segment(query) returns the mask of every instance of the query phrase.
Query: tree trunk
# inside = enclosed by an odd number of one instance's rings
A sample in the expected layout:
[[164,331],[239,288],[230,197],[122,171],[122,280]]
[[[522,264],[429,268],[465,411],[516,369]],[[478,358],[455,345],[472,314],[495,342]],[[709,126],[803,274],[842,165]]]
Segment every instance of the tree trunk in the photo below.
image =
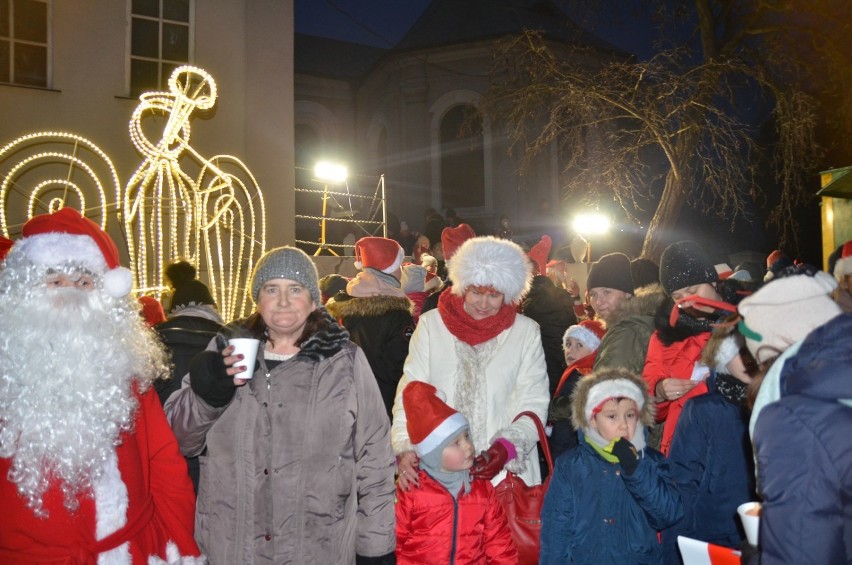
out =
[[649,225],[643,244],[641,256],[652,260],[659,264],[661,255],[667,244],[668,239],[665,234],[670,233],[676,225],[682,209],[685,197],[683,177],[676,174],[674,170],[670,169],[667,175],[664,189],[661,195],[659,203]]

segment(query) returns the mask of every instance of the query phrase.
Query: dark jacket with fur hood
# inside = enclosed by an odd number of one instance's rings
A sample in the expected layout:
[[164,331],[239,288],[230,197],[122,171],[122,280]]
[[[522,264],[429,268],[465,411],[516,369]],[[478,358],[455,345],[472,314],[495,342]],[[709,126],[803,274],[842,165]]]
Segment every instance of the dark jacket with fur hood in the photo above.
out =
[[415,325],[412,314],[414,305],[408,297],[388,296],[351,297],[343,293],[339,293],[326,303],[326,308],[349,332],[351,340],[360,346],[367,358],[379,386],[389,419],[390,418],[398,383],[403,373],[403,365],[408,354],[409,344]]
[[631,299],[623,301],[613,313],[607,324],[607,331],[601,342],[594,367],[596,371],[603,368],[624,368],[636,374],[642,374],[649,340],[654,330],[654,316],[659,306],[665,299],[665,293],[660,285],[648,285],[637,290],[636,295]]

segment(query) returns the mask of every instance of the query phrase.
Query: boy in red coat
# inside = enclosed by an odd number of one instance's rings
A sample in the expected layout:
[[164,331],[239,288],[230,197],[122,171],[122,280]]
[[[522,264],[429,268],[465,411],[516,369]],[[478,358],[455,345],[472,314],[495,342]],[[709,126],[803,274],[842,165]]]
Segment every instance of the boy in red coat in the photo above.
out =
[[458,565],[471,564],[517,564],[518,554],[510,533],[505,514],[497,499],[491,483],[485,480],[471,480],[470,472],[475,452],[468,433],[469,426],[465,417],[444,403],[434,385],[414,380],[403,390],[403,403],[408,417],[407,428],[415,451],[420,458],[418,477],[419,487],[404,491],[398,487],[396,509],[397,565],[454,563]]

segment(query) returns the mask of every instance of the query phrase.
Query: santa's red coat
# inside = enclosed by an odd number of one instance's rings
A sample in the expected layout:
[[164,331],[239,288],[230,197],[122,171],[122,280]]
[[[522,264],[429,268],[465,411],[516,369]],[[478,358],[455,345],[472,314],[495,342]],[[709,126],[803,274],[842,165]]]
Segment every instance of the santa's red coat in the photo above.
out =
[[112,535],[112,539],[96,541],[96,521],[98,514],[114,509],[100,508],[91,496],[81,496],[78,511],[71,513],[65,508],[58,484],[51,486],[44,496],[44,508],[50,513],[47,519],[37,518],[18,493],[16,486],[7,479],[11,459],[0,459],[0,564],[15,563],[87,564],[96,563],[99,554],[128,542],[129,556],[133,563],[146,564],[149,556],[166,557],[166,544],[172,542],[183,556],[199,556],[199,550],[193,538],[195,499],[185,463],[153,388],[139,397],[139,406],[132,431],[123,433],[116,451],[120,476],[127,490],[125,525]]

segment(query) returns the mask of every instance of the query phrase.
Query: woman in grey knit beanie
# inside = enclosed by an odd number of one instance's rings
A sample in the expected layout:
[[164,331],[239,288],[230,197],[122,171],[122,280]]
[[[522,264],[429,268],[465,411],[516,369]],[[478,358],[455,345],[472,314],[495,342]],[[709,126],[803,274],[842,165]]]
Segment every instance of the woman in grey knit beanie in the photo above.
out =
[[[252,561],[281,562],[280,547],[289,547],[288,558],[300,563],[356,563],[392,556],[395,548],[394,521],[394,461],[390,440],[390,427],[381,396],[365,354],[349,338],[347,331],[322,307],[316,266],[308,255],[294,247],[278,247],[261,256],[252,274],[249,288],[257,310],[247,318],[230,323],[206,351],[194,357],[183,387],[168,398],[166,409],[184,455],[206,454],[199,482],[196,537],[205,554],[218,556],[228,562],[237,562],[249,555]],[[226,340],[237,336],[258,338],[258,362],[251,368]],[[237,379],[233,376],[247,369],[252,377]]]

